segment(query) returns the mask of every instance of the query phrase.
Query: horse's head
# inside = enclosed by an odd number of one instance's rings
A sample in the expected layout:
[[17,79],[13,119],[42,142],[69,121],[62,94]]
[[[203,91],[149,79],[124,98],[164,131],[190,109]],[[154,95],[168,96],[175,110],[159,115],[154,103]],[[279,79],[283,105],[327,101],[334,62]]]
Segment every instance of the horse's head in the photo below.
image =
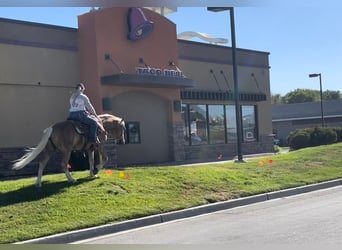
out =
[[102,120],[103,126],[107,132],[109,137],[116,140],[118,144],[125,144],[125,130],[126,132],[125,121],[121,118],[117,117],[113,115],[107,114],[103,114],[105,115],[99,115],[100,119]]

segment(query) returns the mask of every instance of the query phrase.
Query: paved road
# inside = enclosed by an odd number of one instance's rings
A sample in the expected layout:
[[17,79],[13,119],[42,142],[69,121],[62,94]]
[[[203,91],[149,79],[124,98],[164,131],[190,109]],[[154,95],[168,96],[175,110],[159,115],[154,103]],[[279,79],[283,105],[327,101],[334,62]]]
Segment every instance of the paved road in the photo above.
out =
[[215,243],[224,244],[306,244],[342,244],[342,186],[339,186],[331,188],[299,195],[287,197],[221,211],[209,214],[199,216],[155,225],[131,230],[81,241],[74,243],[107,244],[198,244],[204,243],[209,244]]

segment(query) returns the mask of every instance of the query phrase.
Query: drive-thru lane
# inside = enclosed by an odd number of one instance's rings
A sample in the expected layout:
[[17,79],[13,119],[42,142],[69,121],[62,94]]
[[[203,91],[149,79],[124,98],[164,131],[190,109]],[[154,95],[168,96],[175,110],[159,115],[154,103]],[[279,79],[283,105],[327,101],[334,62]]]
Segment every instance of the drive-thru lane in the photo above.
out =
[[224,244],[228,243],[237,244],[263,244],[267,243],[274,244],[298,244],[296,243],[305,244],[342,244],[342,186],[337,186],[312,192],[276,199],[266,201],[244,206],[237,207],[199,216],[182,219],[149,226],[76,242],[73,243],[107,244],[167,244],[172,243],[176,244],[199,243],[204,243],[209,244],[214,243]]

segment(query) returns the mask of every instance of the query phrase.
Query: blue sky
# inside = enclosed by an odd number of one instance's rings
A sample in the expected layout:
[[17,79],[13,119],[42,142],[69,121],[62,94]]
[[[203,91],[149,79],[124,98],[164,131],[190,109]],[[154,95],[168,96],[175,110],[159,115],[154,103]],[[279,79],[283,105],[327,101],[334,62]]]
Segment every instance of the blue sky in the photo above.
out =
[[[303,1],[287,0],[286,4],[281,1],[275,0],[268,4],[246,7],[235,7],[236,42],[238,48],[270,52],[270,62],[271,90],[272,94],[279,94],[283,95],[298,88],[305,88],[319,90],[319,78],[308,78],[309,73],[322,73],[322,80],[323,90],[337,90],[342,92],[342,72],[341,68],[342,52],[342,1],[338,0],[314,1]],[[207,11],[205,7],[178,7],[176,12],[166,16],[177,24],[177,33],[185,31],[196,31],[206,33],[214,37],[220,37],[229,39],[227,46],[231,45],[230,36],[229,12],[212,13]],[[77,28],[77,16],[89,11],[90,7],[0,7],[0,17],[58,25]]]

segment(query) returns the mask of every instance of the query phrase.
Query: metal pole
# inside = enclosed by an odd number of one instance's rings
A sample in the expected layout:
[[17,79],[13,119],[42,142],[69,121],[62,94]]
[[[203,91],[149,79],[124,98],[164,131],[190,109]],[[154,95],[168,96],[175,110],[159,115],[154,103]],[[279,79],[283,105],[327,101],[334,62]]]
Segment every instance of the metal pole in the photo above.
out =
[[309,74],[310,79],[311,78],[315,77],[319,77],[320,85],[320,96],[321,112],[321,119],[322,127],[324,127],[325,126],[324,119],[323,101],[323,99],[322,84],[321,73],[312,73],[314,74]]
[[207,10],[215,12],[218,12],[228,10],[230,11],[230,23],[231,29],[232,51],[232,58],[233,70],[234,88],[235,110],[236,114],[236,118],[237,140],[237,149],[238,159],[234,162],[244,162],[242,152],[242,130],[241,121],[242,123],[240,105],[239,101],[238,80],[237,66],[236,57],[236,46],[235,29],[234,12],[234,8],[232,7],[207,7]]
[[321,112],[321,117],[322,127],[324,127],[325,126],[324,119],[323,103],[323,97],[322,86],[321,73],[317,74],[319,75],[320,87],[320,96]]
[[241,114],[239,98],[238,83],[237,63],[236,60],[236,47],[235,28],[234,13],[234,9],[233,7],[229,7],[230,15],[231,34],[232,46],[232,58],[233,68],[234,90],[235,107],[236,117],[237,139],[237,150],[238,158],[236,162],[243,162],[242,147],[242,137],[241,118]]

